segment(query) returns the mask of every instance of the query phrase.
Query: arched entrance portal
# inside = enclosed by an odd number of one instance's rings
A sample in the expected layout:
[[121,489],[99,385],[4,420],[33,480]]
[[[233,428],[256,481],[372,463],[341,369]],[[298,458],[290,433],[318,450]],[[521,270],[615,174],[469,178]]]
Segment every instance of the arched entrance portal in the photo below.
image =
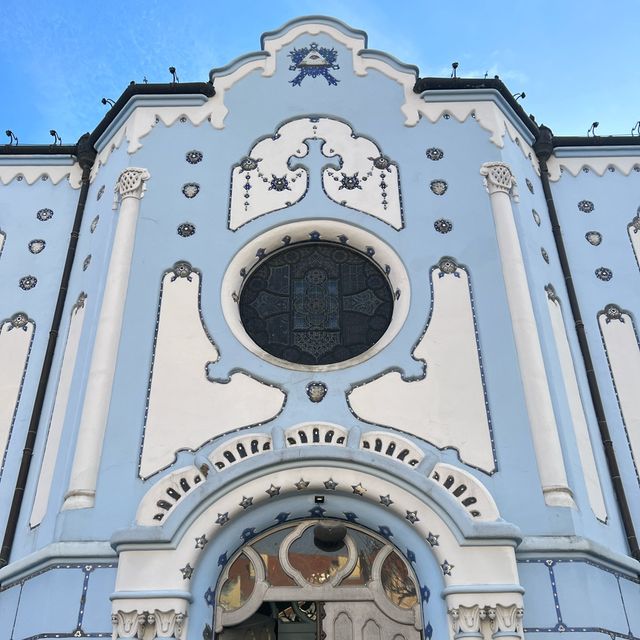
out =
[[395,547],[386,539],[358,526],[330,520],[307,520],[278,528],[250,541],[230,560],[222,573],[216,593],[215,626],[217,640],[321,640],[422,640],[421,607],[417,582],[409,565]]

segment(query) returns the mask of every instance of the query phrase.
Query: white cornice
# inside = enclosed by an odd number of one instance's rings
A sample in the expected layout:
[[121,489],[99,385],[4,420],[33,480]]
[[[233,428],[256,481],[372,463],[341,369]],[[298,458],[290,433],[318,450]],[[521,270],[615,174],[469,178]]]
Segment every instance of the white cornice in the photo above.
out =
[[82,171],[72,155],[61,155],[35,154],[29,155],[0,156],[0,181],[4,186],[21,177],[29,185],[46,176],[54,184],[58,184],[63,178],[67,178],[71,187],[77,190],[80,186]]

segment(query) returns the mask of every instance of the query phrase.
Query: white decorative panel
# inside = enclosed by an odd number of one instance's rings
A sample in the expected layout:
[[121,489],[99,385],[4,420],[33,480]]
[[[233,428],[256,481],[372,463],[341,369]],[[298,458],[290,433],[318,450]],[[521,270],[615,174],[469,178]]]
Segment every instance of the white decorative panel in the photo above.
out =
[[30,521],[31,528],[37,526],[45,516],[48,504],[52,480],[59,449],[77,355],[80,338],[84,321],[86,294],[81,294],[73,308],[68,333],[54,405],[46,441],[43,459]]
[[229,228],[234,230],[260,216],[295,204],[305,196],[310,181],[321,178],[308,174],[307,169],[290,159],[306,157],[309,151],[308,140],[322,140],[321,151],[324,156],[333,160],[322,172],[322,187],[329,198],[339,204],[375,216],[398,230],[403,227],[398,169],[372,141],[353,132],[350,126],[337,120],[326,118],[304,118],[291,121],[281,127],[274,135],[259,141],[233,171],[230,204]]
[[9,320],[5,320],[0,327],[0,462],[0,474],[3,467],[7,448],[11,435],[15,414],[20,397],[23,379],[25,374],[35,327],[34,323],[24,313],[17,313]]
[[431,275],[433,290],[433,313],[426,330],[413,352],[413,357],[425,362],[425,375],[416,380],[405,380],[398,371],[392,371],[353,389],[349,395],[350,406],[356,415],[367,422],[393,427],[408,432],[429,442],[440,448],[455,448],[463,462],[488,472],[495,470],[493,450],[484,392],[467,271],[460,268],[450,259],[443,259]]
[[219,353],[203,325],[199,307],[200,274],[192,269],[188,263],[179,263],[163,279],[155,348],[151,376],[146,427],[140,465],[140,476],[145,478],[173,463],[177,451],[184,449],[195,450],[208,441],[231,430],[268,421],[279,413],[284,403],[285,395],[280,389],[261,382],[244,373],[235,373],[225,380],[208,380],[206,364],[218,361]]
[[640,380],[640,347],[636,331],[631,316],[615,305],[608,305],[598,318],[603,340],[609,363],[611,375],[614,383],[625,428],[636,470],[640,465],[640,399],[638,384]]
[[583,407],[563,317],[561,306],[552,288],[547,286],[548,307],[560,363],[579,455],[585,479],[590,504],[593,512],[600,521],[606,521],[607,513],[586,418]]

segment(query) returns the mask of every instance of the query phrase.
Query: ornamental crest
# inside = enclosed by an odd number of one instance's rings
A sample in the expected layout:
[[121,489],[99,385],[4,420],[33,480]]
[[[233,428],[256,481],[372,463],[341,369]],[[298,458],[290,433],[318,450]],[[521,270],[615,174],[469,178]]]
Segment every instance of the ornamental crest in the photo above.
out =
[[329,85],[337,86],[338,81],[331,73],[332,70],[336,70],[340,68],[336,62],[338,54],[334,48],[328,48],[319,46],[314,42],[307,47],[303,47],[299,49],[295,48],[288,54],[292,61],[289,70],[294,71],[300,71],[294,79],[289,81],[293,86],[300,86],[304,78],[307,76],[314,78],[321,76],[325,77]]

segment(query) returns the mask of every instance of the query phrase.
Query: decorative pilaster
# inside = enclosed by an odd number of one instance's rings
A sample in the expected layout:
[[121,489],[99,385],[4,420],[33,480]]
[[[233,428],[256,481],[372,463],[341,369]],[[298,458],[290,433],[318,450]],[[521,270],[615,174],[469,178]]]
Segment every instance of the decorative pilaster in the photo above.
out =
[[112,614],[112,640],[135,638],[139,640],[148,640],[165,639],[184,640],[186,628],[186,613],[172,609],[167,611],[155,609],[151,611],[142,611],[138,610],[126,611],[117,611]]
[[576,507],[568,484],[559,437],[535,318],[520,244],[511,203],[511,196],[517,201],[516,182],[508,165],[500,162],[490,162],[482,165],[480,172],[490,197],[512,324],[538,468],[546,504],[553,506]]
[[120,204],[120,209],[107,276],[86,390],[83,410],[69,486],[63,509],[88,508],[94,505],[96,484],[113,383],[134,245],[140,202],[150,175],[146,169],[129,167],[122,172],[115,186],[114,209]]

